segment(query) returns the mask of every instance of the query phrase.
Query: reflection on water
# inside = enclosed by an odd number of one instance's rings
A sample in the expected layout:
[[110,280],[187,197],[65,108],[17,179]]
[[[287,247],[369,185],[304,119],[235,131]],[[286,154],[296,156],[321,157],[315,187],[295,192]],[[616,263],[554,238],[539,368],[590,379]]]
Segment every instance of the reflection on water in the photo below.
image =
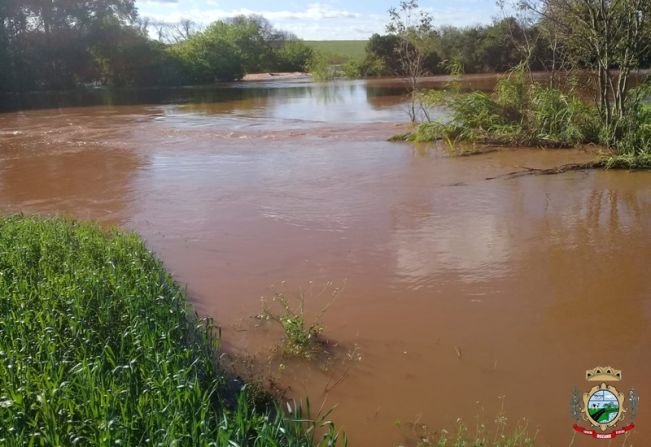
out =
[[[403,84],[381,84],[371,81],[342,81],[322,83],[312,83],[307,80],[293,80],[295,81],[217,84],[213,86],[140,89],[93,89],[68,92],[41,92],[19,95],[0,97],[0,111],[91,106],[117,106],[147,104],[185,104],[196,110],[219,113],[242,109],[263,109],[267,102],[281,102],[320,105],[334,105],[343,111],[342,104],[347,104],[356,107],[366,103],[375,105],[376,111],[387,105],[386,97],[393,97],[392,105],[400,105],[400,99],[407,91]],[[299,118],[304,118],[323,111],[318,108],[312,108]],[[350,115],[355,121],[359,120],[360,114]]]
[[[385,138],[405,128],[390,123],[406,120],[396,87],[372,81],[314,85],[303,83],[230,88],[224,96],[213,91],[201,100],[182,90],[160,105],[99,106],[0,114],[0,208],[4,211],[63,212],[140,231],[178,279],[188,284],[191,300],[198,311],[215,317],[224,330],[224,344],[230,352],[246,353],[297,398],[309,395],[314,404],[337,405],[336,420],[349,434],[353,445],[400,445],[409,434],[395,426],[418,420],[436,429],[455,426],[458,416],[472,424],[483,407],[489,423],[498,406],[497,396],[504,395],[511,420],[526,416],[542,445],[568,445],[572,434],[568,402],[573,385],[582,386],[584,370],[607,363],[624,370],[626,389],[634,385],[641,396],[651,395],[651,346],[651,278],[647,273],[651,241],[651,173],[589,171],[488,181],[484,179],[525,167],[540,168],[592,159],[588,151],[504,150],[473,157],[451,158],[439,147],[388,143]],[[358,345],[363,361],[327,369],[288,361],[283,372],[266,363],[274,337],[248,323],[271,286],[285,280],[290,291],[311,281],[347,283],[343,294],[323,318],[327,333],[343,350]],[[651,437],[651,408],[641,406],[634,441]],[[595,341],[594,330],[608,328],[608,337]],[[592,446],[591,439],[576,439],[574,446]],[[323,306],[307,301],[308,310]]]

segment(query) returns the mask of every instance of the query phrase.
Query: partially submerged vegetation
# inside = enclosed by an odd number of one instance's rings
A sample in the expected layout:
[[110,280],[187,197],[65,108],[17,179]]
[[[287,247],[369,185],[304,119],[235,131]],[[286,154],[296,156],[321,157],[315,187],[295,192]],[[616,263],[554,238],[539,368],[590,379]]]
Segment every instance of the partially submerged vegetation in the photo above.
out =
[[[505,396],[499,396],[500,406],[498,413],[492,421],[486,421],[481,408],[473,428],[469,428],[461,419],[457,419],[457,425],[455,430],[449,430],[443,429],[437,432],[432,432],[428,426],[419,421],[409,424],[412,432],[409,438],[416,438],[410,444],[420,447],[535,447],[538,431],[532,433],[526,419],[517,420],[513,423],[509,421],[504,409]],[[403,425],[398,422],[398,426]]]
[[[651,5],[646,2],[619,2],[539,0],[521,2],[521,7],[529,12],[546,36],[554,36],[556,44],[553,51],[555,63],[563,62],[565,81],[561,86],[555,84],[555,73],[551,72],[549,86],[534,82],[530,72],[533,54],[531,45],[521,63],[499,82],[493,94],[479,92],[461,93],[457,81],[464,67],[457,61],[448,62],[454,79],[449,90],[441,92],[419,92],[415,74],[424,70],[426,47],[423,42],[431,31],[424,12],[418,24],[411,19],[418,8],[417,0],[401,2],[401,15],[392,12],[389,29],[410,51],[395,51],[403,66],[402,74],[409,82],[410,101],[409,116],[413,124],[418,120],[418,106],[425,119],[417,127],[415,132],[395,138],[419,141],[444,140],[452,148],[463,143],[564,148],[597,143],[612,153],[602,164],[607,167],[651,168],[651,78],[634,89],[631,85],[632,73],[638,71],[651,52],[647,33],[651,31]],[[429,120],[429,108],[444,105],[451,113],[448,121]],[[594,86],[579,90],[573,73],[581,73],[582,77],[592,81]],[[594,93],[592,103],[584,98]]]
[[582,143],[597,143],[599,139],[599,123],[597,111],[587,106],[573,90],[565,94],[559,90],[528,82],[525,78],[525,71],[521,69],[513,72],[507,77],[500,80],[493,95],[482,92],[465,93],[444,91],[440,92],[434,91],[422,94],[421,100],[425,107],[444,106],[450,110],[451,118],[448,122],[428,121],[421,123],[413,137],[415,141],[427,141],[443,139],[453,146],[462,141],[468,141],[487,144],[552,147],[570,147]]
[[415,131],[395,136],[394,140],[424,142],[442,140],[454,151],[468,143],[481,145],[522,146],[552,148],[568,148],[589,144],[600,145],[611,150],[601,165],[610,168],[638,168],[651,167],[651,105],[645,101],[649,94],[649,86],[645,85],[634,90],[627,99],[626,114],[614,130],[615,136],[610,135],[602,123],[598,109],[584,100],[574,86],[565,91],[530,81],[525,69],[519,68],[500,80],[493,94],[478,91],[467,93],[453,90],[420,92],[419,101],[423,108],[446,107],[450,113],[450,119],[446,121],[425,120],[416,126]]
[[[311,282],[309,288],[300,290],[294,303],[290,299],[285,292],[279,290],[275,291],[270,302],[262,299],[262,309],[257,318],[264,321],[273,321],[279,324],[283,331],[284,337],[282,348],[283,354],[308,359],[317,354],[324,352],[327,342],[322,334],[324,329],[321,319],[323,315],[335,301],[340,293],[340,289],[331,283],[327,283],[320,291],[315,292]],[[306,295],[318,301],[327,300],[316,316],[310,319],[306,316],[305,305]]]
[[230,378],[215,363],[215,350],[218,339],[209,320],[198,320],[189,308],[184,292],[170,277],[138,236],[114,231],[104,231],[93,225],[58,219],[13,216],[0,218],[0,445],[90,445],[299,446],[336,445],[339,438],[327,415],[311,418],[308,407],[276,405]]

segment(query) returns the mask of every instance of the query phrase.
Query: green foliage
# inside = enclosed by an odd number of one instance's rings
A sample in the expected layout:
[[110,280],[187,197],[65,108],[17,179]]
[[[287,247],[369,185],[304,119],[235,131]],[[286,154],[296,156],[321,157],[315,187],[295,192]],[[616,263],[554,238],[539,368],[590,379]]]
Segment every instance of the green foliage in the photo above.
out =
[[536,444],[535,436],[528,433],[526,425],[519,426],[508,432],[503,431],[495,436],[491,436],[485,432],[483,426],[478,429],[476,433],[470,433],[470,430],[459,420],[456,433],[443,432],[437,439],[433,437],[425,435],[418,440],[417,446],[420,447],[534,447]]
[[564,93],[556,89],[529,82],[522,66],[499,81],[493,95],[481,92],[473,92],[466,94],[455,92],[448,93],[432,92],[425,95],[425,104],[430,106],[443,104],[451,110],[451,120],[446,123],[435,123],[427,122],[420,125],[414,137],[417,141],[428,141],[442,139],[449,142],[468,141],[483,143],[553,147],[569,147],[582,143],[599,143],[599,120],[596,108],[588,106],[574,92]]
[[[288,406],[289,411],[265,405],[247,389],[233,392],[233,382],[216,367],[214,353],[218,341],[209,320],[197,320],[190,310],[184,293],[137,235],[101,230],[97,226],[64,220],[14,216],[0,218],[0,444],[9,446],[46,445],[62,446],[87,445],[297,446],[336,445],[338,436],[326,415],[312,419],[308,407]],[[314,431],[325,428],[322,438]]]
[[[492,73],[510,71],[519,65],[526,58],[530,68],[536,70],[544,70],[551,66],[552,56],[548,48],[549,44],[537,25],[525,27],[511,16],[488,25],[462,28],[447,26],[440,27],[434,32],[428,33],[423,45],[425,56],[423,63],[425,72],[431,74],[441,74],[448,73],[448,64],[453,61],[464,67],[466,73]],[[400,43],[396,35],[389,34],[383,35],[375,34],[368,40],[362,72],[367,76],[392,76],[400,72],[401,67],[396,55]]]
[[366,45],[365,56],[362,65],[362,73],[366,76],[395,76],[401,69],[399,60],[396,56],[400,41],[398,36],[391,34],[383,35],[377,34],[373,34]]
[[349,79],[356,79],[361,78],[362,68],[359,62],[352,60],[343,65],[342,70],[345,77]]
[[[321,335],[324,329],[320,321],[324,314],[336,300],[341,290],[330,282],[326,283],[324,287],[316,291],[311,281],[307,289],[300,289],[296,298],[291,303],[286,293],[279,291],[274,292],[271,303],[262,298],[262,312],[256,317],[261,320],[273,321],[279,324],[284,334],[283,353],[288,355],[301,357],[309,359],[314,355],[324,352],[327,342]],[[319,303],[325,302],[319,313],[308,321],[305,309],[306,298],[310,298]]]
[[[37,0],[4,0],[0,5],[0,43],[5,48],[0,53],[0,64],[5,82],[0,85],[0,90],[17,91],[36,89],[59,89],[73,87],[81,83],[99,80],[102,67],[97,62],[93,53],[102,37],[109,38],[102,43],[107,47],[122,39],[115,36],[114,31],[116,27],[127,35],[126,39],[135,39],[132,26],[137,15],[133,0],[101,0],[90,2],[79,0],[70,0],[63,2],[44,2]],[[116,47],[115,53],[122,50]]]
[[[302,41],[275,29],[263,18],[256,16],[242,16],[226,21],[217,21],[206,29],[171,47],[170,51],[179,61],[188,84],[209,83],[219,80],[232,80],[242,78],[245,73],[280,71],[303,71],[310,68],[316,59],[314,51]],[[315,69],[322,67],[314,65]]]
[[[550,57],[546,52],[547,43],[536,26],[525,28],[514,17],[508,17],[488,25],[459,28],[446,26],[441,28],[437,36],[436,45],[437,50],[442,60],[457,60],[462,63],[467,73],[504,72],[517,67],[523,59],[528,57],[532,68],[537,70],[545,68],[545,60]],[[532,55],[527,54],[524,50],[528,45],[532,45]]]
[[255,73],[265,71],[271,71],[275,63],[275,46],[282,44],[283,39],[264,17],[253,16],[239,16],[226,21],[219,21],[210,26],[204,34],[211,40],[225,42],[235,49],[244,73]]
[[439,435],[430,433],[428,426],[423,424],[413,424],[414,433],[417,437],[416,447],[535,447],[537,433],[531,434],[526,420],[522,419],[515,424],[510,424],[504,410],[504,396],[499,398],[501,402],[500,410],[494,419],[488,423],[483,423],[481,414],[479,414],[472,430],[460,419],[457,420],[456,432],[449,432],[443,429]]
[[137,21],[136,10],[132,0],[99,0],[95,2],[76,0],[54,3],[28,0],[19,4],[18,0],[0,1],[0,91],[23,91],[47,89],[68,89],[91,83],[118,87],[204,84],[224,80],[239,80],[245,73],[283,70],[302,71],[313,57],[313,50],[290,34],[274,29],[265,18],[257,16],[239,16],[232,19],[215,22],[202,32],[183,34],[186,39],[170,46],[148,38],[145,21]]
[[315,52],[312,58],[307,65],[307,70],[311,75],[314,80],[320,82],[333,80],[336,76],[337,72],[336,68],[327,54]]
[[94,75],[102,84],[119,87],[138,85],[163,85],[172,82],[174,73],[168,69],[172,62],[161,43],[149,40],[142,31],[134,27],[124,27],[115,18],[107,18],[94,25],[89,53],[95,70]]
[[651,102],[651,80],[630,92],[626,101],[624,116],[618,122],[614,130],[615,140],[615,147],[619,156],[609,162],[611,165],[650,166],[649,159],[651,155]]
[[277,69],[280,71],[285,71],[289,72],[294,71],[304,72],[308,70],[308,67],[315,55],[315,50],[305,42],[298,40],[290,40],[283,45],[278,51],[278,60]]
[[571,146],[581,143],[599,143],[600,126],[598,114],[594,107],[589,106],[577,96],[570,94],[565,94],[556,89],[543,87],[537,84],[533,84],[530,89],[530,111],[528,116],[531,129],[537,131],[537,139],[548,142]]
[[651,167],[651,105],[648,101],[651,96],[651,84],[647,83],[631,92],[628,97],[624,117],[618,120],[614,132],[608,131],[596,106],[587,105],[573,90],[567,92],[528,81],[524,67],[520,66],[509,75],[499,81],[494,94],[490,95],[482,92],[461,93],[458,89],[451,92],[432,91],[421,94],[421,101],[426,107],[441,106],[449,107],[451,118],[448,122],[422,122],[413,134],[397,136],[396,140],[428,141],[443,140],[453,149],[461,141],[488,144],[549,147],[573,147],[580,144],[601,144],[613,150],[613,155],[601,163],[608,168],[638,169]]
[[188,39],[174,46],[169,49],[171,55],[178,60],[185,78],[190,84],[205,84],[214,82],[218,80],[232,80],[241,78],[244,74],[244,68],[240,53],[237,47],[227,39],[224,32],[225,24],[221,22],[217,22],[201,33],[197,33]]
[[288,355],[309,358],[314,354],[318,352],[322,343],[320,336],[323,331],[322,325],[317,321],[308,325],[305,317],[303,296],[301,296],[298,302],[298,306],[295,310],[284,293],[278,292],[274,293],[272,302],[276,304],[281,310],[276,312],[268,307],[263,300],[263,310],[259,318],[265,320],[272,320],[277,322],[281,327],[285,335],[283,352]]
[[606,159],[605,166],[608,169],[651,169],[651,152],[630,153],[626,153],[618,155],[614,155]]
[[285,296],[281,294],[276,294],[275,300],[283,306],[283,313],[279,316],[279,321],[286,335],[286,352],[293,355],[308,357],[312,354],[318,341],[319,336],[324,329],[317,321],[308,327],[306,323],[302,305],[298,311],[293,310]]

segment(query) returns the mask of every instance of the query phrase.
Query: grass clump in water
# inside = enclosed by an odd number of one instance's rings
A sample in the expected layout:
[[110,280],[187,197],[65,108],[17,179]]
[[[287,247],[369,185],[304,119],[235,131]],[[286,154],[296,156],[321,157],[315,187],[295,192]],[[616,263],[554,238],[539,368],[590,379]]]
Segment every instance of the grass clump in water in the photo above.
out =
[[461,419],[457,419],[456,431],[450,432],[444,429],[437,433],[432,433],[427,425],[418,422],[411,424],[415,440],[408,444],[417,447],[535,447],[538,433],[531,433],[527,422],[524,418],[511,425],[504,411],[504,396],[500,396],[501,406],[498,413],[493,421],[487,424],[483,422],[483,417],[479,415],[475,424],[474,429],[470,429]]
[[[295,304],[292,304],[286,294],[281,291],[275,291],[270,304],[262,298],[262,310],[257,319],[274,321],[282,328],[284,336],[282,348],[285,355],[310,359],[316,354],[323,352],[327,344],[322,334],[324,329],[321,320],[323,315],[336,300],[341,290],[329,281],[319,292],[315,292],[311,281],[307,289],[300,289]],[[309,322],[305,310],[305,300],[308,295],[318,301],[326,299],[326,303],[322,308],[317,316]]]
[[339,436],[326,416],[311,418],[308,407],[293,405],[285,409],[259,398],[246,387],[236,387],[214,362],[217,341],[210,320],[197,320],[189,308],[183,290],[175,283],[137,235],[103,230],[94,225],[59,219],[12,216],[0,218],[0,444],[9,446],[30,445],[66,445],[253,446],[297,446],[336,445]]

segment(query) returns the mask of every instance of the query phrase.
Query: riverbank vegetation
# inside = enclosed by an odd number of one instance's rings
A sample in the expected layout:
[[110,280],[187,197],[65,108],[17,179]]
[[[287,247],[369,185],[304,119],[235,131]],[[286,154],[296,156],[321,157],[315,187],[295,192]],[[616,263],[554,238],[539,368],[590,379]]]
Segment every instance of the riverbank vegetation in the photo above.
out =
[[[387,29],[409,52],[395,50],[402,65],[403,76],[410,81],[411,99],[409,113],[412,122],[418,122],[417,108],[424,118],[413,133],[402,137],[417,141],[445,140],[451,148],[462,142],[518,146],[530,146],[563,148],[586,144],[599,144],[612,153],[602,164],[607,167],[636,168],[651,168],[651,81],[638,71],[651,54],[651,4],[639,0],[606,2],[594,1],[571,2],[555,0],[520,2],[520,6],[535,19],[541,32],[556,39],[553,54],[554,63],[563,67],[563,82],[558,82],[553,70],[547,83],[536,82],[531,74],[534,53],[530,50],[515,69],[498,82],[494,93],[461,92],[458,84],[464,65],[458,61],[450,63],[452,79],[449,90],[443,92],[419,91],[413,72],[423,72],[427,54],[423,42],[430,31],[422,14],[419,24],[409,20],[419,7],[415,0],[402,2],[400,11],[392,13]],[[451,113],[448,121],[429,120],[428,108],[444,105]],[[637,86],[631,84],[635,72],[641,80]],[[395,26],[396,19],[402,28]]]
[[139,237],[114,230],[104,231],[94,225],[59,219],[12,216],[0,218],[0,445],[81,445],[308,446],[345,444],[325,415],[312,419],[308,406],[278,405],[224,373],[216,363],[215,351],[219,340],[210,320],[198,320],[189,308],[184,292],[171,278]]
[[[163,23],[139,16],[133,0],[66,1],[56,5],[38,0],[7,0],[0,3],[0,93],[68,89],[86,86],[137,87],[194,85],[241,79],[245,73],[309,71],[319,80],[346,77],[404,76],[404,66],[397,54],[410,50],[415,41],[404,42],[398,29],[389,27],[386,34],[375,34],[367,41],[302,41],[290,33],[275,29],[264,17],[250,15],[221,20],[206,26],[183,19],[176,23]],[[518,8],[505,8],[505,17],[491,24],[471,27],[433,26],[429,16],[426,27],[417,26],[418,53],[423,62],[419,65],[419,75],[445,74],[451,62],[462,65],[465,73],[492,73],[509,71],[526,59],[530,70],[555,71],[568,69],[566,41],[558,32],[549,32],[549,18],[518,16]],[[640,53],[639,67],[651,67],[651,51]],[[651,33],[641,32],[640,43],[647,48],[651,40]],[[608,63],[615,68],[617,61],[611,58]],[[406,29],[415,30],[414,24],[407,24]]]
[[0,92],[15,92],[68,89],[88,85],[102,85],[120,87],[147,87],[213,83],[217,81],[240,79],[244,73],[283,71],[304,71],[307,63],[312,59],[314,51],[290,33],[274,29],[265,18],[258,16],[242,16],[216,22],[205,28],[186,20],[176,24],[157,24],[139,16],[132,0],[100,0],[91,2],[78,0],[54,3],[35,0],[7,0],[0,3]]

